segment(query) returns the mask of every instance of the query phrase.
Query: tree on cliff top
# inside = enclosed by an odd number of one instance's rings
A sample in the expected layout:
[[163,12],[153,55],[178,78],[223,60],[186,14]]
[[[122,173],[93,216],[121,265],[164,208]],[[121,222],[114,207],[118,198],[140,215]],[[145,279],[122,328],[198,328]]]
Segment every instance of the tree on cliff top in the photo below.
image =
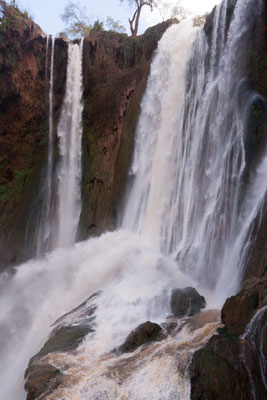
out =
[[69,1],[69,3],[65,6],[64,13],[60,17],[67,26],[66,33],[72,37],[80,35],[84,37],[88,35],[91,31],[92,27],[86,14],[86,7],[82,7],[79,3],[74,3],[73,1]]
[[[139,24],[140,17],[142,9],[145,6],[149,6],[151,10],[152,11],[153,11],[153,7],[157,7],[157,3],[161,0],[128,0],[128,2],[130,6],[134,5],[136,9],[131,19],[129,17],[129,21],[131,33],[133,37],[136,37],[137,35]],[[124,0],[120,0],[123,4]]]
[[[78,2],[70,1],[65,7],[64,12],[61,17],[66,26],[65,32],[61,32],[62,35],[66,35],[71,38],[84,37],[88,36],[92,31],[104,31],[104,21],[96,20],[92,25],[90,22],[91,18],[87,17],[87,11],[86,7],[81,6]],[[121,25],[120,21],[116,21],[110,17],[107,17],[106,24],[109,30],[124,33],[126,29]]]

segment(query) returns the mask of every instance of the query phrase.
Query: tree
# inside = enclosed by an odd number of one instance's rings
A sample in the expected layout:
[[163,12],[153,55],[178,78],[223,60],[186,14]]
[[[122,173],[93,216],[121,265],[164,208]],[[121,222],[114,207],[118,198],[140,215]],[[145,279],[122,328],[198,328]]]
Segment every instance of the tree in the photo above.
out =
[[[143,7],[146,6],[150,7],[151,11],[153,11],[153,7],[157,7],[158,0],[128,0],[128,4],[131,6],[134,5],[135,7],[135,11],[132,18],[129,21],[131,33],[133,37],[136,37],[137,35],[139,24],[140,17],[141,13]],[[123,4],[124,0],[120,0]]]
[[114,19],[109,16],[108,16],[106,20],[106,24],[105,24],[110,31],[122,33],[126,33],[126,29],[125,28],[118,19],[116,22]]
[[191,12],[187,10],[181,5],[180,1],[177,1],[176,4],[171,3],[167,1],[161,1],[157,6],[158,9],[163,21],[167,19],[172,19],[177,18],[178,20],[182,20],[190,16]]
[[74,3],[73,1],[69,1],[69,2],[65,7],[63,15],[60,17],[67,26],[66,33],[74,38],[78,36],[82,36],[84,37],[88,35],[92,29],[92,25],[90,23],[89,19],[86,14],[86,7],[82,7],[79,3]]
[[209,12],[207,12],[203,15],[199,15],[193,18],[193,26],[197,27],[201,27],[205,25],[206,19],[209,14]]

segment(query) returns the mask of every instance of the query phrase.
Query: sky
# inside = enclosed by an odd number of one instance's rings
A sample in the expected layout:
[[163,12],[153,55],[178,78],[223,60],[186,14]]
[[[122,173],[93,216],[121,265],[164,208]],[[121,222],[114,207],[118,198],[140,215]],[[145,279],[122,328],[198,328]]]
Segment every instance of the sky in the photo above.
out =
[[[40,26],[45,33],[55,35],[64,30],[64,24],[60,17],[63,13],[68,0],[17,0],[19,7],[23,10],[28,11],[33,20]],[[127,0],[121,5],[120,0],[78,0],[79,3],[87,8],[87,13],[93,22],[97,19],[105,22],[108,15],[115,20],[120,20],[129,34],[128,17],[132,15],[132,10],[128,5]],[[215,4],[219,3],[221,0],[180,0],[180,3],[187,9],[198,15],[204,14],[207,11],[211,11]],[[144,7],[143,10],[140,23],[139,34],[143,33],[148,27],[154,25],[162,20],[157,10],[150,12],[149,7]],[[177,3],[177,0],[167,0],[170,2]]]

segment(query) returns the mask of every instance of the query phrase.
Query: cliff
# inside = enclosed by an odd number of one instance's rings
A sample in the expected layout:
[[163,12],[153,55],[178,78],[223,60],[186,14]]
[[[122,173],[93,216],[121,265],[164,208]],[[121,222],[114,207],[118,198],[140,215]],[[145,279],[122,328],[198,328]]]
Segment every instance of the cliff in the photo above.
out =
[[[27,15],[1,1],[2,12],[0,30],[0,178],[0,268],[21,262],[33,256],[35,251],[38,199],[46,162],[48,138],[48,106],[49,74],[51,51],[46,35],[42,31]],[[79,234],[80,239],[99,234],[104,230],[114,228],[118,205],[127,172],[133,144],[133,137],[151,60],[158,41],[165,30],[173,21],[168,21],[148,30],[143,36],[134,39],[114,32],[93,32],[84,42],[83,68],[84,78],[83,146],[82,210]],[[67,42],[62,39],[55,39],[54,99],[54,128],[56,129],[65,88],[67,57]]]
[[140,104],[145,87],[153,54],[159,40],[169,25],[176,21],[167,21],[147,30],[142,36],[135,38],[113,32],[95,32],[84,40],[84,94],[83,133],[83,163],[82,196],[83,204],[80,227],[80,239],[99,234],[105,230],[114,229],[118,213],[118,207],[121,199],[133,147],[135,129],[140,111]]

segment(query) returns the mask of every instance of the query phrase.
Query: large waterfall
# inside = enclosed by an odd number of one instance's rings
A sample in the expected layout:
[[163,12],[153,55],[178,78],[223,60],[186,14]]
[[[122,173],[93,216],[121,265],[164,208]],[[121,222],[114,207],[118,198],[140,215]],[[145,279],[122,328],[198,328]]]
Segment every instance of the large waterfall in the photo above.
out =
[[[58,127],[60,162],[56,171],[56,209],[52,229],[56,249],[42,259],[30,261],[16,268],[13,275],[5,273],[0,276],[0,330],[0,354],[2,363],[5,367],[0,377],[1,399],[25,400],[24,373],[30,358],[38,351],[51,331],[51,324],[97,291],[94,331],[89,333],[76,351],[48,354],[44,359],[64,373],[65,385],[46,396],[46,400],[74,399],[185,400],[190,398],[188,367],[192,353],[209,339],[219,326],[219,312],[213,309],[220,307],[227,296],[237,291],[257,225],[266,194],[267,157],[264,151],[254,163],[253,172],[248,172],[247,131],[251,106],[264,102],[262,98],[250,89],[243,69],[244,45],[252,26],[259,17],[261,1],[238,0],[227,32],[226,0],[216,8],[210,45],[202,29],[196,30],[186,21],[168,29],[161,39],[153,61],[136,134],[136,140],[126,203],[123,211],[122,228],[74,245],[80,212],[80,186],[82,87],[82,44],[70,44],[65,98]],[[171,335],[144,350],[118,356],[113,352],[136,326],[148,320],[164,325],[169,322],[171,289],[193,286],[207,299],[207,310],[194,320],[180,319]],[[86,323],[83,308],[73,314],[67,315],[56,324],[75,326]],[[247,334],[253,336],[253,324]]]
[[184,27],[182,33],[173,40],[171,27],[159,45],[159,54],[153,64],[146,94],[144,98],[137,132],[135,152],[131,170],[133,184],[130,188],[122,226],[138,232],[166,254],[172,254],[177,260],[181,268],[206,287],[217,288],[217,296],[222,292],[222,301],[228,288],[230,294],[237,290],[247,254],[247,244],[266,193],[265,175],[266,169],[266,159],[262,160],[251,178],[252,185],[245,184],[246,160],[246,132],[250,110],[254,103],[265,101],[257,94],[250,90],[244,76],[242,61],[247,37],[260,17],[260,0],[255,4],[248,0],[237,3],[226,41],[226,23],[227,1],[223,1],[215,10],[211,47],[204,32],[200,30],[194,43],[188,72],[186,89],[184,83],[185,66],[177,68],[180,58],[186,59],[186,44],[190,44],[191,32]]

